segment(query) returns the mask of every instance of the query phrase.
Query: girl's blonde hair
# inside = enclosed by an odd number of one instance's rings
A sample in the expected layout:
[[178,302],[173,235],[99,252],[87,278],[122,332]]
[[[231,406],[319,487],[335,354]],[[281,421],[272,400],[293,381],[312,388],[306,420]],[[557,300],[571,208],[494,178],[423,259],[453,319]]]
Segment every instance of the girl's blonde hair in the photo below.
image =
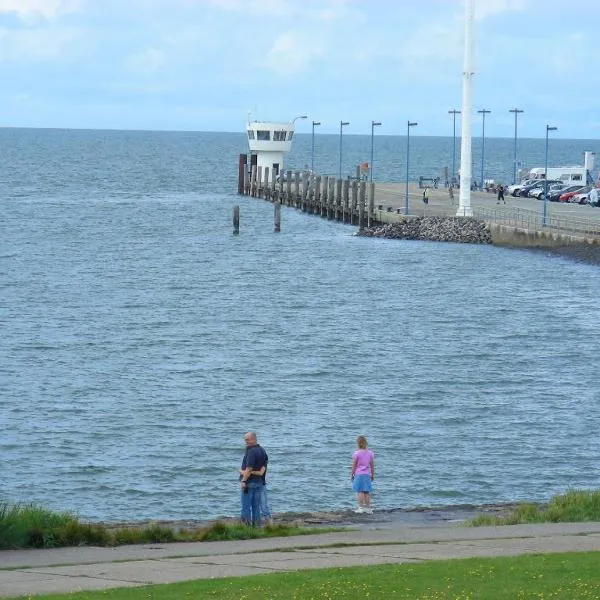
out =
[[360,449],[366,449],[367,447],[367,440],[365,436],[361,435],[357,437],[357,444]]

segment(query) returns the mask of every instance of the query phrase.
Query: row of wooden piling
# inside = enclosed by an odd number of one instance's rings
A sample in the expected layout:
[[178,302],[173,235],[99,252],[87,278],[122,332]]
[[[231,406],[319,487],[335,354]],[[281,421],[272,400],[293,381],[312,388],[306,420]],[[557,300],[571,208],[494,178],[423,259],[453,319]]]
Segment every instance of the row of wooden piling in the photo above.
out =
[[[241,155],[238,185],[238,193],[254,197],[259,197],[279,205],[291,206],[308,213],[319,215],[325,218],[356,225],[361,229],[372,225],[375,221],[375,183],[354,179],[339,179],[332,176],[315,175],[306,171],[294,171],[290,170],[273,177],[268,167],[253,165],[249,171],[244,161],[245,155]],[[275,213],[275,227],[277,231],[279,219]]]

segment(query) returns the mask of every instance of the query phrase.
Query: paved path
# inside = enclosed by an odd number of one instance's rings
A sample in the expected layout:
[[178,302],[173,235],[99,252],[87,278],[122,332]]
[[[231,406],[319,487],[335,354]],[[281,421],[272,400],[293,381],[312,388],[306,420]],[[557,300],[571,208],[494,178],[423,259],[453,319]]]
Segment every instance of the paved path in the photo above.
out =
[[600,523],[551,524],[472,528],[446,524],[431,526],[385,526],[381,530],[377,524],[341,532],[297,537],[229,542],[158,544],[99,548],[91,547],[39,550],[0,551],[0,597],[5,597],[137,586],[200,579],[370,564],[421,562],[427,560],[478,557],[507,556],[530,553],[586,551],[600,551]]

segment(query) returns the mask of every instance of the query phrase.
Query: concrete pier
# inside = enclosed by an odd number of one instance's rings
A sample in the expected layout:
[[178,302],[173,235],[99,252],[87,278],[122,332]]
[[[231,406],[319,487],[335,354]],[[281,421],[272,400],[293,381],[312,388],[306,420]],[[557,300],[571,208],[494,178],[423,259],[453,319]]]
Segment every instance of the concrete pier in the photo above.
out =
[[[277,185],[264,183],[254,167],[252,171],[241,175],[237,186],[246,194],[299,209],[305,212],[357,226],[361,228],[383,224],[391,224],[415,217],[438,217],[455,218],[458,205],[458,190],[452,198],[447,188],[428,188],[426,192],[416,184],[409,184],[408,216],[405,212],[405,183],[371,183],[353,178],[341,180],[331,176],[318,176],[312,173],[287,171]],[[547,224],[543,225],[543,202],[532,198],[505,196],[505,202],[498,204],[495,192],[471,191],[471,204],[473,217],[489,225],[493,244],[520,247],[556,247],[586,244],[600,246],[600,209],[592,206],[552,202],[547,203]]]

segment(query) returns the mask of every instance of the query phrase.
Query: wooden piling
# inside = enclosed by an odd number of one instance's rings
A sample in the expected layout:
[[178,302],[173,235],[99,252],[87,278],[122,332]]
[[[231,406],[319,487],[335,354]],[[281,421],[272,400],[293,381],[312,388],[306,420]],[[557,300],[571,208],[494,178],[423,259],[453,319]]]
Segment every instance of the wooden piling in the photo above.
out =
[[300,192],[300,172],[296,171],[294,173],[294,189],[293,206],[297,208],[298,206],[299,208]]
[[250,195],[254,197],[257,195],[256,192],[257,184],[256,186],[257,169],[257,165],[253,164],[255,165],[252,165],[251,173],[250,190]]
[[375,183],[370,182],[369,186],[368,197],[369,206],[368,211],[368,217],[367,222],[368,220],[367,226],[372,227],[375,214]]
[[281,224],[281,206],[280,202],[275,202],[274,205],[274,232],[280,232]]
[[239,232],[239,223],[240,209],[239,205],[235,205],[233,208],[233,234],[238,236]]
[[323,185],[321,193],[321,204],[320,202],[321,210],[321,216],[327,216],[327,202],[329,190],[329,176],[324,176],[323,181]]
[[255,195],[258,197],[262,197],[262,177],[263,167],[258,165],[257,169],[256,186],[256,191]]
[[321,207],[321,176],[316,176],[314,184],[313,197],[314,208],[313,212],[318,212],[318,214],[322,214]]
[[359,218],[358,225],[360,230],[364,229],[364,216],[366,201],[366,184],[365,180],[360,182],[359,199]]
[[273,170],[270,185],[270,192],[271,198],[273,201],[277,201],[278,199],[276,188],[276,173],[274,168]]
[[334,177],[329,177],[329,185],[327,207],[327,219],[334,219],[335,193],[335,187],[336,181]]
[[244,194],[246,195],[250,195],[251,178],[251,174],[247,167],[244,172]]
[[279,175],[278,184],[278,199],[279,203],[284,201],[283,195],[284,197],[284,182],[283,171],[280,171]]
[[244,195],[245,176],[247,161],[247,154],[239,154],[238,175],[238,195]]
[[291,191],[292,173],[291,169],[286,172],[286,194],[287,198],[286,202],[288,206],[291,205],[292,192]]
[[349,209],[349,180],[345,179],[343,182],[342,193],[343,206],[342,211],[342,222],[351,221],[351,215]]
[[336,220],[340,220],[341,213],[342,199],[342,180],[337,178],[335,189],[335,202],[334,217]]
[[309,189],[309,174],[305,169],[301,174],[302,181],[301,194],[301,207],[302,211],[307,212],[308,208],[307,204]]
[[355,179],[353,182],[352,180],[351,195],[351,223],[353,224],[357,222],[358,218],[358,183]]
[[270,168],[265,166],[264,171],[263,190],[263,196],[265,200],[270,200],[270,193],[269,176]]

